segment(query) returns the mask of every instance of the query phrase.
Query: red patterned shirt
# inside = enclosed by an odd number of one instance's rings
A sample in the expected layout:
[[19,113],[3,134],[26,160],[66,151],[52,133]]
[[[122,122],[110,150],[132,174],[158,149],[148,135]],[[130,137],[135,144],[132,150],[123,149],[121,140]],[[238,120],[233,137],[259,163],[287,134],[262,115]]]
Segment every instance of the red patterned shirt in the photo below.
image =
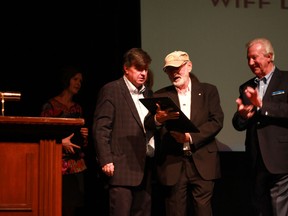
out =
[[[82,117],[82,108],[79,104],[75,103],[74,105],[69,108],[54,98],[51,98],[47,103],[43,105],[41,115],[43,117],[48,117],[71,118],[78,118]],[[73,149],[75,150],[75,154],[65,152],[64,150],[62,153],[62,173],[64,174],[68,174],[77,173],[83,171],[87,169],[84,158],[84,154],[82,150],[80,149]],[[80,131],[77,131],[73,137],[71,141],[76,144],[82,147],[83,147],[83,141],[81,137]]]

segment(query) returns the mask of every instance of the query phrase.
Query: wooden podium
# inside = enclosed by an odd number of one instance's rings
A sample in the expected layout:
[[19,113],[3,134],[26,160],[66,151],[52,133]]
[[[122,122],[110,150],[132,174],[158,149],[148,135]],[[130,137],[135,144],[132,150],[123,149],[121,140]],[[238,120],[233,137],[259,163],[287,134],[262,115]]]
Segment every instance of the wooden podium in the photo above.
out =
[[62,152],[62,145],[55,141],[71,134],[74,130],[79,128],[84,125],[84,119],[64,118],[29,117],[0,116],[0,216],[62,216],[62,162],[61,158]]

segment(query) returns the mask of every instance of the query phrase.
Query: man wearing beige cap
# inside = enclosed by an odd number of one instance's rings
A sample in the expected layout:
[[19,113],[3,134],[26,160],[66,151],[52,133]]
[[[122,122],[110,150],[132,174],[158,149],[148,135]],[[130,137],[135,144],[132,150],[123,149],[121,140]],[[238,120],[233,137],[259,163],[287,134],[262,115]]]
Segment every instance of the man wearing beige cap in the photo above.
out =
[[192,62],[186,52],[180,51],[174,51],[166,56],[163,70],[168,76],[172,84],[159,90],[154,93],[154,97],[169,97],[193,123],[199,130],[199,132],[169,130],[167,122],[177,119],[180,113],[169,109],[162,110],[158,103],[155,115],[151,114],[145,119],[145,126],[150,129],[155,128],[156,151],[155,156],[157,160],[157,170],[158,178],[164,189],[164,197],[167,216],[187,216],[189,211],[193,211],[193,215],[198,216],[212,216],[211,199],[213,195],[214,184],[214,180],[220,177],[220,162],[215,137],[221,130],[223,126],[224,115],[220,104],[220,100],[217,88],[211,84],[199,82],[192,74]]

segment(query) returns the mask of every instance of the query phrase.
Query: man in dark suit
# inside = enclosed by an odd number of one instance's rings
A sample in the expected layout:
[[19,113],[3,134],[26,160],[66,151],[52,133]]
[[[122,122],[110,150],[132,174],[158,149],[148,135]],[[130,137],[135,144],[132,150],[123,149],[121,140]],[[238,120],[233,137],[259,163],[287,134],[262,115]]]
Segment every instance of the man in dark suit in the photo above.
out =
[[246,130],[246,136],[245,145],[251,165],[253,178],[253,199],[256,211],[255,215],[268,216],[288,216],[288,117],[288,73],[280,70],[274,65],[274,51],[271,42],[264,38],[256,38],[247,43],[247,56],[248,64],[251,70],[256,76],[241,85],[239,89],[240,95],[236,101],[238,108],[234,115],[232,122],[235,129],[239,131]]
[[124,73],[122,77],[103,86],[99,93],[94,116],[93,129],[93,135],[97,157],[102,170],[107,177],[109,185],[109,206],[110,216],[151,216],[151,168],[154,151],[154,140],[152,135],[144,129],[144,118],[149,111],[140,103],[139,98],[151,96],[152,91],[145,86],[149,67],[151,60],[150,56],[143,50],[139,48],[132,48],[124,54],[123,69]]
[[214,184],[214,180],[220,177],[220,166],[218,150],[215,137],[222,130],[224,115],[220,103],[218,91],[214,85],[206,83],[200,83],[196,77],[190,73],[192,70],[192,63],[187,53],[182,51],[174,51],[166,56],[163,70],[168,76],[173,85],[161,89],[155,92],[154,97],[169,97],[178,105],[181,110],[194,124],[198,128],[200,132],[195,132],[171,130],[167,127],[167,123],[179,118],[179,112],[174,111],[169,108],[161,110],[160,104],[157,104],[158,108],[155,115],[148,115],[145,121],[146,128],[151,130],[155,129],[156,131],[154,135],[156,146],[155,158],[157,159],[157,168],[158,178],[160,182],[164,187],[164,195],[166,211],[166,216],[187,216],[187,206],[193,206],[194,211],[193,215],[202,216],[212,216],[211,199],[213,195]]

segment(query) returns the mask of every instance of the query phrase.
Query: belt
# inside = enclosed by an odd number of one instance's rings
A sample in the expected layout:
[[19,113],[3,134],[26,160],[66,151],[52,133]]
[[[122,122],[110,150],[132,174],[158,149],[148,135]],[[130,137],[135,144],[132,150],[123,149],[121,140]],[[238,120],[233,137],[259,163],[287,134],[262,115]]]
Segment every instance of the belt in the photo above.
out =
[[184,150],[183,152],[183,156],[186,157],[191,157],[192,155],[192,151],[190,150]]

